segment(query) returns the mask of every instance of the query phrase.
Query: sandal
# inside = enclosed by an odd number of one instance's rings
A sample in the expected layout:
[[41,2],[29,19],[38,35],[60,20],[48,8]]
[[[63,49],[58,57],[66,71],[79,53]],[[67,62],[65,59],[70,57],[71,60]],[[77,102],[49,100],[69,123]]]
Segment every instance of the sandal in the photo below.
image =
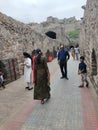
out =
[[44,104],[44,99],[42,99],[41,102],[41,104]]

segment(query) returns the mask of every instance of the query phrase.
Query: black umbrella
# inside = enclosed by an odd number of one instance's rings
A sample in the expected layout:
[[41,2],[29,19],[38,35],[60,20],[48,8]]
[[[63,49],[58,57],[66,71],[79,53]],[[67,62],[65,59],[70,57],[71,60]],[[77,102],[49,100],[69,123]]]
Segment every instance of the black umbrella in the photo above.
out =
[[52,31],[49,31],[45,33],[49,38],[56,39],[56,33]]

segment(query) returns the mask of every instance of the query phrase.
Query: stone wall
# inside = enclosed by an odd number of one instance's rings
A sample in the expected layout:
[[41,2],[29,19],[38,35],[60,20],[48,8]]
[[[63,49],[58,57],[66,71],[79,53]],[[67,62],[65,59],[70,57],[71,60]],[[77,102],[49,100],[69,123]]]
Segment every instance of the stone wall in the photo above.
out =
[[84,10],[84,16],[82,20],[83,20],[82,23],[82,30],[80,36],[80,46],[81,54],[84,55],[85,55],[86,60],[88,68],[88,75],[90,78],[96,90],[97,93],[98,91],[98,0],[87,0],[87,3],[85,8],[83,8]]
[[[35,24],[33,23],[29,24],[25,24],[15,20],[10,17],[7,16],[1,13],[0,14],[0,55],[1,55],[0,59],[13,58],[20,58],[21,54],[22,56],[23,51],[27,51],[27,52],[31,53],[32,50],[38,47],[41,48],[44,53],[45,53],[47,49],[53,50],[54,45],[55,47],[55,49],[58,45],[62,44],[67,45],[69,44],[69,42],[66,38],[66,33],[71,30],[73,30],[77,28],[78,25],[80,29],[80,22],[75,19],[76,18],[71,18],[67,20],[54,20],[54,18],[50,17],[51,20],[49,22],[49,18],[47,18],[47,21],[40,24]],[[49,30],[54,31],[57,33],[57,39],[55,40],[52,39],[47,37],[44,32],[51,31]]]
[[[38,32],[39,32],[44,35],[45,33],[46,32],[51,30],[52,31],[56,32],[57,36],[57,40],[55,41],[58,41],[59,44],[63,44],[67,46],[71,46],[69,45],[72,44],[76,45],[78,43],[79,45],[79,39],[75,39],[75,41],[73,42],[71,42],[73,40],[69,38],[68,40],[68,32],[75,30],[80,30],[81,28],[81,21],[75,19],[75,17],[73,17],[66,19],[67,18],[61,19],[55,18],[51,16],[49,17],[48,17],[46,21],[41,23],[42,24],[30,24],[32,28]],[[70,43],[69,41],[70,40]]]
[[38,47],[41,48],[44,53],[45,53],[47,49],[53,50],[53,46],[55,46],[57,42],[58,41],[47,38],[44,34],[44,36],[40,33],[37,32],[28,25],[15,20],[11,18],[6,16],[7,15],[0,14],[0,60],[15,58],[17,58],[19,63],[20,64],[23,60],[23,52],[26,51],[29,53],[33,52],[31,51]]
[[[0,60],[2,60],[14,58],[18,59],[18,63],[20,64],[23,60],[23,52],[25,51],[29,53],[30,53],[35,49],[40,47],[44,54],[49,50],[52,52],[57,49],[57,47],[61,44],[63,44],[67,46],[70,44],[68,38],[66,38],[68,32],[76,29],[80,29],[81,27],[81,22],[75,19],[75,17],[74,17],[67,19],[62,19],[60,20],[56,18],[51,17],[47,18],[47,21],[40,24],[35,23],[25,24],[14,19],[5,15],[5,14],[0,13]],[[45,33],[48,31],[55,31],[57,35],[57,37],[56,39],[52,39],[46,36]],[[21,66],[20,69],[21,71]]]

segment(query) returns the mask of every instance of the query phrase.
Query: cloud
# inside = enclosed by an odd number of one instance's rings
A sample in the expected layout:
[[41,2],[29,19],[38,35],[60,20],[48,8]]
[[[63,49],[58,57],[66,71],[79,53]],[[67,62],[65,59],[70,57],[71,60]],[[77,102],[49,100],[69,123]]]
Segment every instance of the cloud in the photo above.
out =
[[86,2],[86,0],[61,0],[63,1],[59,0],[0,0],[0,10],[1,12],[6,14],[7,15],[12,17],[20,21],[28,23],[31,22],[41,22],[45,20],[49,16],[51,16],[59,18],[63,18],[76,16],[76,18],[78,18],[82,16],[83,14],[83,9],[82,11],[81,6],[85,4]]

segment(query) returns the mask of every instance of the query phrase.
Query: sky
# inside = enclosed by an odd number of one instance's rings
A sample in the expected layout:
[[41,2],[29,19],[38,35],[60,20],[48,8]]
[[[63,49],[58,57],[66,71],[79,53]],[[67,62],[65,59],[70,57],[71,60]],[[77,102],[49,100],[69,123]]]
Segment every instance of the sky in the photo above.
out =
[[86,5],[86,1],[88,0],[0,0],[0,12],[6,14],[6,15],[11,17],[21,22],[28,23],[34,22],[38,23],[46,21],[47,17],[51,16],[55,17],[59,19],[68,18],[75,16],[77,20],[78,18],[79,20],[82,16],[83,18],[84,11],[81,7],[82,5]]

